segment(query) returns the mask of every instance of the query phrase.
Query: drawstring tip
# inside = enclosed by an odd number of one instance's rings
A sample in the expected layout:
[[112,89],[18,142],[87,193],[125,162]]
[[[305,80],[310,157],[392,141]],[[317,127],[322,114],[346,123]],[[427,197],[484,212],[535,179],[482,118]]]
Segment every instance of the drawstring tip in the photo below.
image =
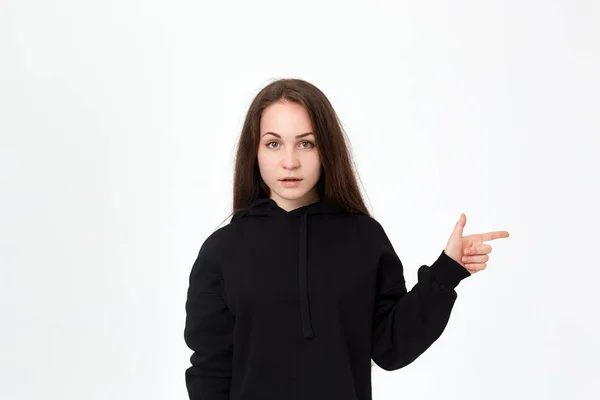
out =
[[309,339],[314,337],[314,333],[313,329],[309,328],[303,330],[304,336],[304,338]]

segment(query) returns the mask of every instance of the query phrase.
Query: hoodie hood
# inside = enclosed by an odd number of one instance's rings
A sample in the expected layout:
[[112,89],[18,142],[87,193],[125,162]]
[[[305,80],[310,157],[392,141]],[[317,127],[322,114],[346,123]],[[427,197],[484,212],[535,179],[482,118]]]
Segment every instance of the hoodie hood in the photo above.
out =
[[231,220],[232,222],[240,218],[248,216],[261,216],[270,217],[285,216],[294,217],[318,214],[343,213],[346,211],[341,207],[331,202],[322,199],[318,201],[295,209],[290,211],[287,211],[282,208],[271,198],[259,198],[250,203],[250,205],[245,208],[239,210],[234,213]]
[[301,319],[303,338],[310,339],[314,337],[314,331],[312,325],[310,310],[310,303],[308,295],[307,278],[307,255],[308,251],[307,246],[308,223],[310,215],[323,214],[328,214],[347,213],[343,208],[332,202],[322,199],[316,202],[295,209],[288,212],[279,206],[273,199],[267,198],[261,198],[253,201],[249,206],[234,213],[230,222],[243,218],[256,217],[299,217],[300,221],[298,239],[298,258],[297,262],[298,280],[298,290],[300,301],[300,317]]

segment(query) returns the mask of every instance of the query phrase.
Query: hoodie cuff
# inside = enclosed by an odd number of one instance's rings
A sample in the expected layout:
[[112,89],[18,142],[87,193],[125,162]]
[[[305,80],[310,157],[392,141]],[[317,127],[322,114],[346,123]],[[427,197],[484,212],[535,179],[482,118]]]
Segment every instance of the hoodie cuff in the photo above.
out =
[[443,287],[446,287],[454,289],[461,281],[471,275],[468,270],[445,253],[443,250],[438,258],[431,266],[432,275],[434,280]]

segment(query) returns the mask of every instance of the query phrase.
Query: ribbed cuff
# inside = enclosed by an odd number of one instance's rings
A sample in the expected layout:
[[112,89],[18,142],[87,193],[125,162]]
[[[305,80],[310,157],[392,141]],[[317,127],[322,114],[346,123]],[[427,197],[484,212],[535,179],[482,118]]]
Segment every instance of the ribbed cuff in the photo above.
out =
[[454,289],[461,281],[471,275],[468,270],[445,253],[443,250],[438,258],[431,266],[433,279],[441,285]]

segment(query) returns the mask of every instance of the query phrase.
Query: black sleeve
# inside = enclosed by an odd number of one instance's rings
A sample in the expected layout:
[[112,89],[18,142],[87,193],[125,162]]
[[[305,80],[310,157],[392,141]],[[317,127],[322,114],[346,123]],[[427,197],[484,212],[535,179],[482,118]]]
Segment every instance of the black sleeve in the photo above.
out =
[[230,391],[232,355],[233,348],[232,339],[232,332],[234,324],[234,317],[224,302],[223,291],[223,275],[215,256],[217,252],[215,248],[209,244],[209,238],[202,246],[190,274],[186,305],[186,319],[184,333],[185,342],[193,352],[190,358],[191,365],[185,372],[185,380],[190,400],[228,400]]
[[447,324],[457,296],[455,289],[459,282],[470,275],[469,271],[451,258],[443,251],[431,266],[423,265],[418,269],[418,282],[409,293],[406,289],[402,263],[384,232],[379,262],[372,336],[372,359],[381,368],[390,371],[404,367],[414,361],[432,345],[441,335]]

